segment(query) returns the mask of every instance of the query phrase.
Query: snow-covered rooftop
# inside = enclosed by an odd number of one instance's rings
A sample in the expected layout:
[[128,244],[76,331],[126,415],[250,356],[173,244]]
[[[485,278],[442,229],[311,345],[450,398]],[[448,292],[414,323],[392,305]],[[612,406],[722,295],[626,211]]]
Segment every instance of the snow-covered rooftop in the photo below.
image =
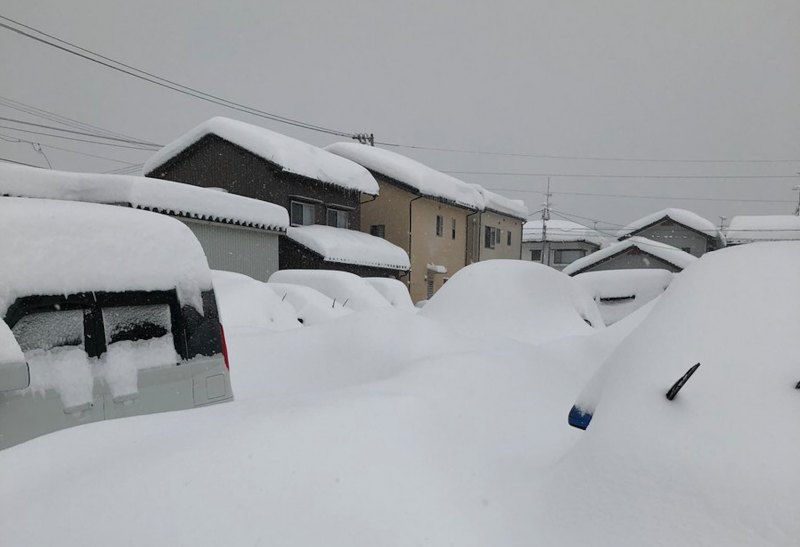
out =
[[176,219],[150,212],[99,204],[6,197],[0,198],[0,315],[4,315],[9,305],[21,296],[71,294],[89,291],[176,290],[181,301],[202,309],[200,291],[212,288],[211,276],[203,249],[188,227]]
[[677,248],[663,243],[651,240],[638,236],[634,236],[627,239],[620,241],[577,260],[564,268],[563,273],[570,275],[574,274],[605,259],[623,252],[632,247],[636,247],[642,252],[652,255],[681,269],[685,268],[697,260],[696,257]]
[[669,218],[673,221],[715,238],[722,239],[722,235],[719,229],[710,221],[688,210],[673,208],[668,208],[661,211],[648,215],[630,223],[618,232],[617,237],[621,239],[629,236],[644,228],[649,226],[665,218]]
[[[606,242],[602,235],[595,230],[569,220],[555,219],[547,221],[547,240],[550,242],[579,242],[584,241],[598,246],[602,246]],[[543,235],[543,228],[541,220],[532,220],[523,226],[523,242],[541,242]]]
[[765,215],[763,216],[737,216],[732,219],[726,233],[727,240],[731,243],[744,243],[754,241],[800,240],[800,216],[788,215]]
[[0,196],[40,198],[124,205],[192,218],[246,226],[262,229],[284,231],[289,225],[288,213],[284,208],[271,203],[181,183],[143,177],[103,174],[74,173],[3,164],[0,167]]
[[386,176],[415,189],[422,195],[446,200],[471,209],[483,210],[485,206],[484,197],[474,186],[449,175],[440,172],[405,156],[383,149],[357,143],[339,142],[326,147],[325,150],[359,164],[370,170]]
[[309,225],[311,226],[291,227],[287,230],[287,237],[321,255],[325,261],[400,270],[410,270],[410,263],[407,253],[401,248],[381,238],[358,231],[321,225]]
[[522,200],[514,200],[486,189],[479,185],[473,184],[478,190],[484,198],[484,209],[493,211],[524,220],[528,219],[529,210]]
[[283,168],[285,171],[331,184],[347,189],[374,195],[378,195],[378,186],[373,176],[362,166],[302,141],[247,123],[222,117],[215,117],[206,121],[161,149],[146,162],[143,168],[143,174],[149,174],[208,135],[215,135]]

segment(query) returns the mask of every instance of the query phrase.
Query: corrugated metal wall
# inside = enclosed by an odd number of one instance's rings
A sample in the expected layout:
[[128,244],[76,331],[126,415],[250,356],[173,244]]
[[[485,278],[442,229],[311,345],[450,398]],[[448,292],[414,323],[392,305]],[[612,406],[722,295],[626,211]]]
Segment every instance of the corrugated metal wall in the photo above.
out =
[[180,219],[191,229],[201,244],[206,254],[209,266],[213,269],[242,273],[260,281],[267,281],[270,275],[279,269],[278,235],[271,232],[222,224],[184,219]]

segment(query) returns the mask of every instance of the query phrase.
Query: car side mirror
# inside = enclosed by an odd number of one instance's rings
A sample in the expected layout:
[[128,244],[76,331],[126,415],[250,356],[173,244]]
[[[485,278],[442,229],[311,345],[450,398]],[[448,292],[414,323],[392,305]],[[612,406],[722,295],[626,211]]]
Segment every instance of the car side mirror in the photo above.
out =
[[0,363],[0,392],[4,392],[18,390],[27,388],[30,384],[30,378],[29,365],[24,361],[15,361]]

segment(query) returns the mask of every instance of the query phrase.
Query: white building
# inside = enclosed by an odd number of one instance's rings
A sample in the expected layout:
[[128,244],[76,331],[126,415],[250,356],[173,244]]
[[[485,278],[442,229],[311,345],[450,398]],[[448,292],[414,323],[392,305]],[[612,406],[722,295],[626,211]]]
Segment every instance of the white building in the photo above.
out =
[[[546,222],[546,245],[544,241],[543,224],[541,220],[532,220],[524,225],[522,239],[522,259],[546,264],[558,270],[562,270],[568,265],[575,261],[600,249],[606,242],[599,232],[569,220],[553,219]],[[543,248],[546,248],[544,260],[542,260]]]

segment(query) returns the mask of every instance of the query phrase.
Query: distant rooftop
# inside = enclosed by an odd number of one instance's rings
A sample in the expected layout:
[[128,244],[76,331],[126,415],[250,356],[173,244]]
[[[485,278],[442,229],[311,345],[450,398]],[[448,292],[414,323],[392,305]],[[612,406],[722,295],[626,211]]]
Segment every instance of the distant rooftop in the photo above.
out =
[[[552,219],[547,222],[547,241],[552,242],[585,242],[596,245],[599,247],[605,244],[606,240],[600,233],[592,229],[572,221],[559,219]],[[543,228],[542,221],[538,219],[533,219],[523,226],[522,242],[541,242],[543,238]]]
[[639,231],[666,218],[712,237],[725,241],[720,229],[710,221],[688,210],[673,208],[667,208],[639,219],[628,224],[616,234],[619,239],[634,235]]
[[731,244],[761,241],[800,240],[800,216],[788,215],[765,215],[761,216],[737,216],[732,219],[726,233],[726,237]]
[[605,248],[590,254],[573,262],[563,269],[563,273],[570,275],[576,274],[601,261],[626,251],[633,246],[642,252],[656,257],[682,270],[698,259],[694,256],[670,245],[637,236],[629,238],[612,244]]

